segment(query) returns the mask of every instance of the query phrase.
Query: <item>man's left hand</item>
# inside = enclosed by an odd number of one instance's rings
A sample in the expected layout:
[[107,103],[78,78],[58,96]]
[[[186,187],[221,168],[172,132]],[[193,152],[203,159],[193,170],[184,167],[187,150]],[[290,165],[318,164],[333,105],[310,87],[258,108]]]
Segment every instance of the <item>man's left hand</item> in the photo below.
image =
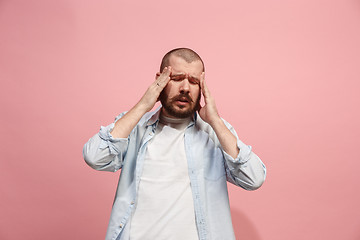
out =
[[208,88],[205,82],[205,74],[204,71],[201,75],[200,80],[201,91],[204,97],[205,105],[202,107],[200,106],[199,114],[201,118],[209,124],[214,130],[217,136],[224,151],[226,152],[235,159],[239,153],[239,149],[237,146],[237,139],[224,124],[217,111],[214,98],[212,97]]
[[200,82],[201,92],[204,98],[204,106],[200,106],[199,114],[202,119],[212,126],[216,121],[220,120],[220,117],[217,111],[215,101],[210,92],[205,82],[205,73],[203,72],[200,77]]

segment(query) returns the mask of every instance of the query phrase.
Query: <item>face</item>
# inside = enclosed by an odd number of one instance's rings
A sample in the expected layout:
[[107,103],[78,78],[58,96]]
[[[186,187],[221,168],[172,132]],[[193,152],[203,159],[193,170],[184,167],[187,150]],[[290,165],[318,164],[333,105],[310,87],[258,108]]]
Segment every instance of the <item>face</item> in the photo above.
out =
[[160,95],[160,100],[163,107],[162,112],[165,116],[179,118],[186,118],[192,116],[194,112],[198,109],[200,100],[200,77],[202,73],[203,67],[201,61],[194,61],[190,63],[179,57],[175,56],[170,56],[169,60],[169,64],[172,68],[171,78],[167,85],[164,89]]

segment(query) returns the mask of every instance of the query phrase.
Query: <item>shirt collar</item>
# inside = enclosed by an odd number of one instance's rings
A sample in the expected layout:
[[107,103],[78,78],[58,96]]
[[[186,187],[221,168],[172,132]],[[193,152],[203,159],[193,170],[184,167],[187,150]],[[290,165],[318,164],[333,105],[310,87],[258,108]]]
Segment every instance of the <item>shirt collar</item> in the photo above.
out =
[[160,113],[161,111],[161,106],[162,108],[161,104],[155,111],[150,114],[149,115],[145,120],[147,123],[146,125],[148,126],[158,122],[159,120]]

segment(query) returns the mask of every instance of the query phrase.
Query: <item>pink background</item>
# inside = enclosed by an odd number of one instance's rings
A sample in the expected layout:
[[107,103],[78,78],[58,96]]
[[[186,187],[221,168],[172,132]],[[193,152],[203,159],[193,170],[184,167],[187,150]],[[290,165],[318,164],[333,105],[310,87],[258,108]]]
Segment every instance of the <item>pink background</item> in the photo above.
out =
[[0,240],[27,239],[104,239],[119,173],[97,172],[88,167],[82,159],[82,145],[98,131],[100,126],[109,124],[117,114],[132,107],[153,80],[163,54],[173,48],[183,46],[193,48],[204,58],[207,70],[207,81],[222,116],[234,125],[241,139],[251,146],[266,164],[268,171],[267,180],[261,189],[251,193],[229,185],[234,226],[238,239],[259,240],[300,240],[304,239],[351,240],[360,239],[360,179],[359,128],[360,46],[360,2],[355,0],[309,0],[245,1],[241,0],[207,1],[157,1],[15,0],[0,0],[0,55],[1,103]]

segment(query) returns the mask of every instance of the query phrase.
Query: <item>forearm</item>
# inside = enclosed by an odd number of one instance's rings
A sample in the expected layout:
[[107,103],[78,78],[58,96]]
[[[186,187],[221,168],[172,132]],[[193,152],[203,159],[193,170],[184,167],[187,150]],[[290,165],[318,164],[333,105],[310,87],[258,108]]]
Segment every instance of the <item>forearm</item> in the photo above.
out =
[[115,138],[127,138],[130,134],[133,129],[142,117],[147,111],[148,110],[144,107],[139,103],[138,103],[129,111],[121,118],[116,122],[114,127],[110,133]]
[[225,152],[235,159],[238,155],[239,153],[239,149],[237,146],[237,139],[226,126],[221,118],[220,117],[211,123],[211,127],[213,128],[222,147]]

